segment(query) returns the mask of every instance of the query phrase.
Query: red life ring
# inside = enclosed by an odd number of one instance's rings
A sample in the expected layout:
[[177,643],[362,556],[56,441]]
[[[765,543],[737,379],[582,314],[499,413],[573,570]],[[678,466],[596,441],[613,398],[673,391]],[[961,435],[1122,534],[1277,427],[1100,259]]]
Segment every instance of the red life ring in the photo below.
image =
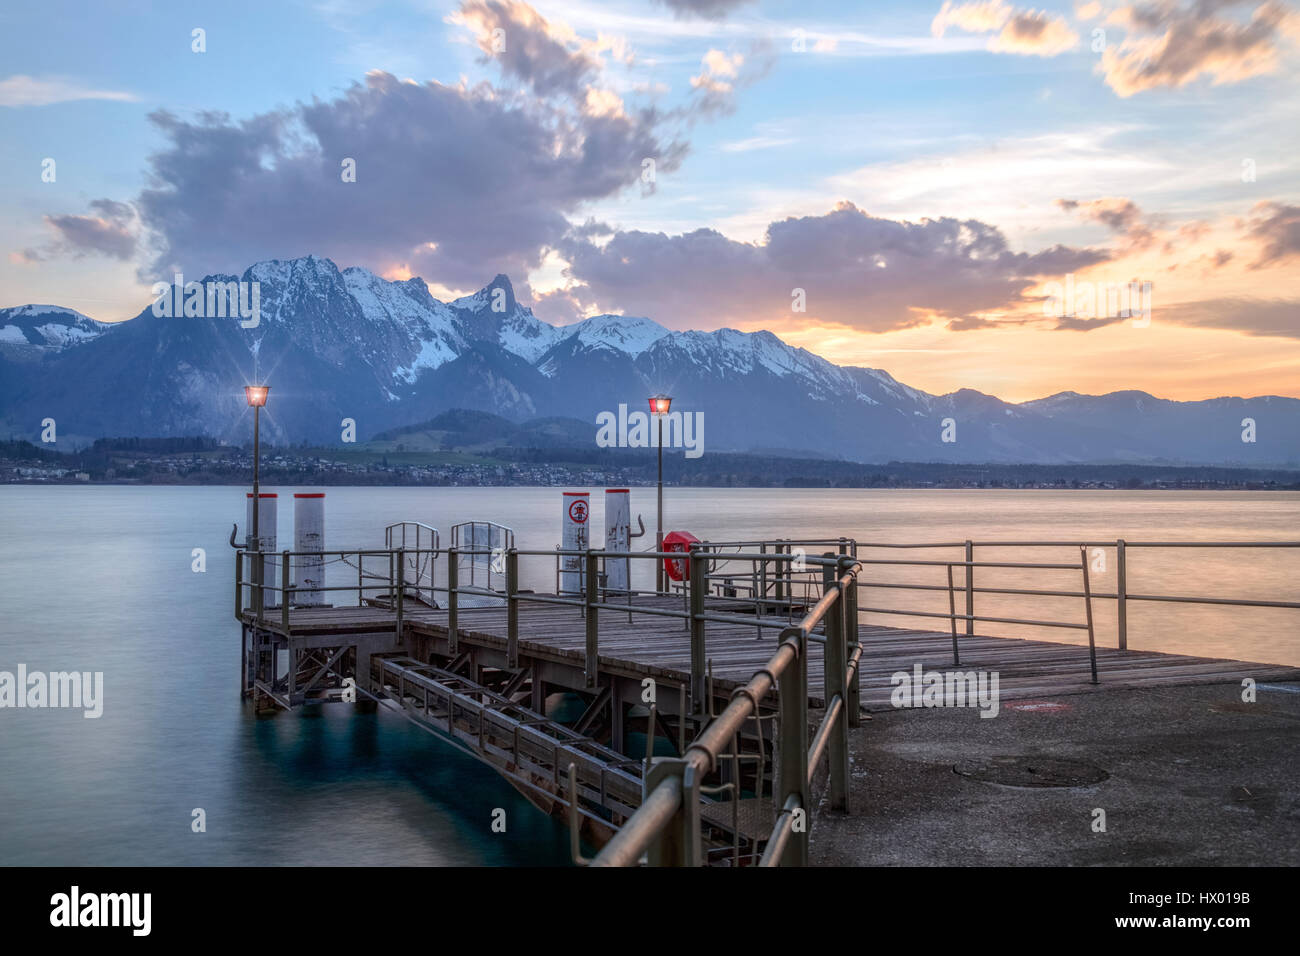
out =
[[[663,541],[663,551],[689,553],[691,543],[699,543],[699,539],[690,533],[682,531],[674,531],[665,535]],[[663,558],[665,574],[674,582],[690,581],[690,562],[684,559]]]

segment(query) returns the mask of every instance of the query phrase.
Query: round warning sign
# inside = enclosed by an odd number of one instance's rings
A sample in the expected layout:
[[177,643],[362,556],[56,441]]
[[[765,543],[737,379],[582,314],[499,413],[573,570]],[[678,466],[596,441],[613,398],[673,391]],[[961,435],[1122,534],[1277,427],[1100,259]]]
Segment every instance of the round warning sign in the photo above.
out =
[[581,524],[586,522],[588,515],[588,504],[585,499],[579,498],[571,502],[568,509],[569,516],[575,522]]

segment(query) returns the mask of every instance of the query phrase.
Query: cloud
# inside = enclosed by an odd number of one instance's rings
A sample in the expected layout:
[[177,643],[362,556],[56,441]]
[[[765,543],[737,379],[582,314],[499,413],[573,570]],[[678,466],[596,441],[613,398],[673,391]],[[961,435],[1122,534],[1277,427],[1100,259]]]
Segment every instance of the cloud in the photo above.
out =
[[1246,23],[1218,16],[1220,9],[1243,5],[1242,0],[1200,0],[1183,6],[1173,0],[1158,0],[1152,3],[1135,4],[1112,11],[1106,22],[1121,25],[1128,31],[1122,44],[1107,47],[1097,68],[1107,83],[1121,97],[1160,87],[1181,88],[1203,75],[1210,77],[1215,85],[1230,84],[1275,71],[1280,63],[1280,49],[1300,35],[1296,14],[1274,0],[1255,5]]
[[14,75],[0,81],[0,106],[11,107],[40,106],[82,100],[103,100],[128,102],[138,100],[135,95],[128,92],[88,88],[68,79],[53,77],[43,79],[26,75]]
[[617,232],[603,247],[584,239],[572,239],[560,249],[569,266],[565,273],[576,283],[567,294],[589,311],[614,304],[627,313],[648,315],[678,327],[716,327],[724,321],[752,326],[804,317],[791,311],[797,288],[806,296],[806,317],[868,331],[884,331],[921,324],[933,313],[953,320],[1025,304],[1024,294],[1038,277],[1061,275],[1107,259],[1106,252],[1057,246],[1032,255],[1010,251],[1000,230],[978,220],[934,219],[905,222],[874,217],[845,201],[826,214],[771,222],[762,243],[737,242],[709,228],[678,235],[633,231]]
[[1159,311],[1159,319],[1183,326],[1233,330],[1253,336],[1279,337],[1300,339],[1300,299],[1266,299],[1247,297],[1234,298],[1226,297],[1167,306]]
[[1015,12],[1006,22],[999,33],[990,43],[990,50],[1000,52],[1051,57],[1075,47],[1078,37],[1063,18],[1032,10]]
[[689,79],[695,96],[689,113],[704,116],[723,115],[734,111],[736,91],[754,83],[771,69],[775,61],[770,44],[757,43],[752,46],[749,56],[738,52],[729,54],[719,49],[709,49],[701,61],[701,72]]
[[[88,204],[99,214],[91,216],[70,215],[46,216],[45,220],[60,236],[50,248],[51,253],[71,254],[80,257],[94,252],[122,260],[130,259],[135,253],[137,241],[133,229],[136,217],[134,208],[128,204],[101,198]],[[43,257],[27,250],[29,261]]]
[[1259,258],[1252,264],[1252,268],[1260,268],[1300,254],[1300,206],[1288,205],[1277,202],[1261,202],[1254,207],[1252,219],[1246,225],[1246,235],[1262,244]]
[[735,10],[755,0],[656,0],[671,10],[679,17],[697,17],[716,20],[723,18]]
[[940,38],[950,26],[969,33],[998,32],[989,40],[988,49],[995,52],[1052,57],[1073,48],[1079,39],[1063,17],[1034,10],[1018,10],[1002,0],[987,0],[955,4],[950,0],[946,1],[931,22],[931,33]]
[[[568,230],[568,217],[584,202],[611,196],[640,178],[643,158],[654,158],[660,173],[677,169],[686,147],[661,135],[655,112],[593,115],[571,102],[508,97],[486,84],[470,87],[404,81],[376,71],[338,97],[234,123],[224,115],[204,114],[191,123],[162,112],[151,117],[170,144],[151,160],[153,184],[137,200],[145,226],[161,238],[164,249],[152,266],[158,271],[171,262],[190,264],[188,271],[236,270],[258,259],[316,253],[383,271],[399,265],[452,287],[471,288],[497,272],[525,275]],[[341,181],[343,161],[355,160],[356,182]]]
[[1062,316],[1057,318],[1057,324],[1053,327],[1052,331],[1088,331],[1117,323],[1131,321],[1129,316],[1115,315],[1111,316],[1101,316],[1093,318],[1084,318],[1073,316]]
[[448,19],[473,31],[486,60],[495,60],[505,74],[527,82],[539,95],[546,97],[561,92],[583,99],[589,82],[601,69],[602,65],[596,54],[597,44],[582,40],[562,24],[549,22],[528,4],[514,0],[468,0]]
[[1103,224],[1116,233],[1126,238],[1131,249],[1141,249],[1150,246],[1155,240],[1155,233],[1145,221],[1139,207],[1130,199],[1113,197],[1087,201],[1057,199],[1057,205],[1067,211],[1080,213],[1083,218]]

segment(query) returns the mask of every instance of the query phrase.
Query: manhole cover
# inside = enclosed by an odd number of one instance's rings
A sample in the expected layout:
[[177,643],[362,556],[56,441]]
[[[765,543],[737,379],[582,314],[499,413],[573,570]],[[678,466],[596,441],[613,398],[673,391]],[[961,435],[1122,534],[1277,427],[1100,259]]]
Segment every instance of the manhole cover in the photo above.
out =
[[1018,756],[995,756],[991,758],[959,762],[953,767],[955,773],[980,781],[1018,787],[1053,787],[1064,788],[1088,786],[1108,779],[1109,774],[1099,767],[1080,761],[1048,757]]

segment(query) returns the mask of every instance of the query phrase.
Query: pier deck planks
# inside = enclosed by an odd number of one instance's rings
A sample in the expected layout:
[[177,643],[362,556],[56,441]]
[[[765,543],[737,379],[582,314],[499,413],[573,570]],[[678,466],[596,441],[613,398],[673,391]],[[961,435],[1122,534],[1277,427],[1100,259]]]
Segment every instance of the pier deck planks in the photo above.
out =
[[[1091,685],[1087,646],[984,635],[959,635],[960,665],[953,666],[951,633],[863,624],[859,632],[863,643],[861,701],[864,710],[890,710],[891,675],[920,663],[924,670],[982,670],[998,672],[1002,701],[1127,688],[1235,681],[1248,677],[1258,680],[1300,680],[1300,668],[1108,647],[1097,647],[1099,686]],[[689,635],[683,620],[636,614],[630,624],[625,612],[601,609],[599,616],[601,670],[633,677],[649,676],[675,684],[687,682],[690,668]],[[765,628],[760,640],[757,627],[709,622],[707,629],[707,657],[712,660],[715,687],[721,694],[745,682],[769,659],[776,646],[779,628]],[[577,608],[522,601],[519,610],[520,654],[573,663],[585,655],[584,622]],[[395,612],[381,607],[294,608],[289,615],[292,636],[341,635],[394,629]],[[507,634],[505,607],[460,609],[459,630],[463,641],[504,647]],[[408,604],[404,610],[405,627],[417,633],[446,635],[447,612]],[[812,643],[809,664],[810,693],[817,705],[822,697],[822,657],[820,644]],[[642,596],[636,605],[683,610],[682,598]],[[268,611],[265,626],[279,630],[279,611]]]

